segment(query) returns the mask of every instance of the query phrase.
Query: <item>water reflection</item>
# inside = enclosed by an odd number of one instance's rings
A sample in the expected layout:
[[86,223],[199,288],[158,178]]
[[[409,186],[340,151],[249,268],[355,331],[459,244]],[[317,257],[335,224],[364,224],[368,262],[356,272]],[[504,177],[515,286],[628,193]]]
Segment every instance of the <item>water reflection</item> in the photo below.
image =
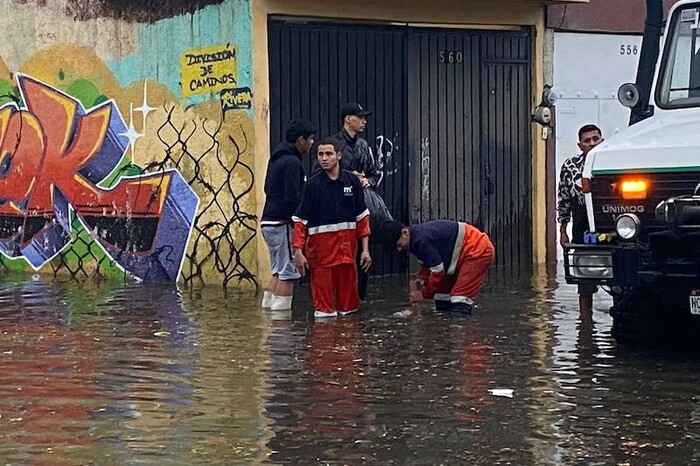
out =
[[435,312],[427,303],[411,310],[408,306],[404,281],[375,281],[370,300],[359,315],[314,323],[309,314],[308,289],[302,288],[293,313],[271,313],[260,309],[256,298],[215,290],[187,291],[149,285],[82,285],[29,281],[0,283],[0,460],[7,464],[495,464],[569,465],[592,464],[689,464],[700,461],[700,409],[698,360],[696,356],[618,348],[610,337],[609,301],[602,293],[595,298],[593,315],[580,315],[575,289],[544,273],[522,287],[493,283],[482,294],[479,307],[471,318]]

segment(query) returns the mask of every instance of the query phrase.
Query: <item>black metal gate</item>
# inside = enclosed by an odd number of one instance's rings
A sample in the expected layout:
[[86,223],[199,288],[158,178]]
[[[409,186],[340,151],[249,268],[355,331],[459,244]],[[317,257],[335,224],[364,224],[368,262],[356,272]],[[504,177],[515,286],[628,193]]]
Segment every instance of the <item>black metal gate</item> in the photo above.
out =
[[496,275],[508,279],[516,279],[531,272],[532,258],[531,171],[530,103],[530,36],[523,32],[486,32],[430,30],[409,30],[407,41],[408,77],[409,152],[411,156],[412,201],[410,215],[412,221],[446,218],[468,221],[488,233],[496,249]]
[[[306,118],[318,126],[320,135],[334,134],[340,129],[339,109],[345,102],[356,101],[374,112],[363,135],[370,143],[384,175],[379,191],[394,216],[405,223],[440,218],[452,218],[473,223],[489,233],[496,247],[498,276],[516,278],[531,270],[532,251],[530,187],[531,175],[529,99],[530,93],[530,42],[528,33],[505,31],[494,32],[420,29],[416,28],[270,19],[269,24],[270,102],[271,142],[273,146],[281,140],[286,124],[293,118]],[[405,270],[406,262],[374,245],[375,275]]]

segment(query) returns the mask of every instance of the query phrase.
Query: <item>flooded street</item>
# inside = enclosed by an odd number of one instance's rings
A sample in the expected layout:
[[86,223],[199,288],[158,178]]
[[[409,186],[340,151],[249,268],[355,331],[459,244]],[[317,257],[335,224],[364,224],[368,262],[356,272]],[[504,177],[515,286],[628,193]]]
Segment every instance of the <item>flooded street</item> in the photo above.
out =
[[593,322],[580,319],[575,288],[546,278],[518,288],[488,285],[479,300],[480,306],[470,318],[434,312],[428,302],[413,311],[408,306],[403,282],[374,280],[370,301],[358,316],[316,323],[306,316],[308,288],[301,288],[292,315],[261,311],[257,298],[228,294],[216,288],[193,292],[149,285],[84,285],[33,281],[0,283],[0,463],[9,465],[164,464],[515,464],[522,465],[685,464],[700,463],[700,376],[698,356],[618,348],[610,336],[609,299],[601,292],[595,296]]

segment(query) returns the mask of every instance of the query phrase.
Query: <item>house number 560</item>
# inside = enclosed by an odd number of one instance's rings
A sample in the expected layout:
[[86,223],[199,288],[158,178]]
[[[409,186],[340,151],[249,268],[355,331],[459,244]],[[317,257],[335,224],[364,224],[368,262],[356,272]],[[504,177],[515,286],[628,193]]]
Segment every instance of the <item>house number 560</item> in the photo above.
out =
[[439,53],[439,63],[462,63],[463,59],[463,55],[461,51],[456,51],[441,50]]

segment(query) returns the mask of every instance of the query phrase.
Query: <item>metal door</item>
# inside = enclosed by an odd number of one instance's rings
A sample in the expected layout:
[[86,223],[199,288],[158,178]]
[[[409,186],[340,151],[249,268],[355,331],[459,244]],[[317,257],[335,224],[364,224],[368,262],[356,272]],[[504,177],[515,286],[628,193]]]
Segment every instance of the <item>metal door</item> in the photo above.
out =
[[[293,118],[304,117],[318,125],[321,135],[335,134],[340,126],[338,112],[343,103],[353,100],[374,111],[364,135],[374,149],[377,162],[383,167],[384,176],[379,192],[396,218],[404,222],[415,222],[441,218],[451,218],[470,222],[489,233],[496,248],[496,276],[508,279],[527,276],[532,264],[530,102],[530,38],[528,32],[510,31],[491,32],[330,23],[270,19],[269,30],[271,145],[281,140],[286,123]],[[393,273],[405,269],[405,262],[392,253],[375,248],[375,274]]]
[[509,280],[527,276],[531,270],[532,259],[530,118],[529,113],[530,75],[529,35],[522,32],[493,32],[425,30],[409,30],[407,42],[409,142],[411,161],[411,198],[410,217],[412,222],[443,218],[450,218],[469,222],[488,233],[496,249],[495,275]]
[[[316,125],[321,136],[336,134],[342,128],[339,116],[340,107],[347,102],[358,102],[365,108],[373,111],[364,134],[374,152],[375,160],[383,169],[383,177],[378,190],[392,214],[398,221],[407,222],[408,188],[408,160],[404,152],[406,148],[404,37],[405,28],[312,22],[282,21],[271,19],[269,25],[270,94],[271,144],[276,145],[282,139],[286,125],[292,118],[306,118]],[[379,244],[372,244],[373,274],[388,274],[406,270],[406,260],[392,251],[384,252]],[[310,170],[316,159],[312,156],[308,166]]]

